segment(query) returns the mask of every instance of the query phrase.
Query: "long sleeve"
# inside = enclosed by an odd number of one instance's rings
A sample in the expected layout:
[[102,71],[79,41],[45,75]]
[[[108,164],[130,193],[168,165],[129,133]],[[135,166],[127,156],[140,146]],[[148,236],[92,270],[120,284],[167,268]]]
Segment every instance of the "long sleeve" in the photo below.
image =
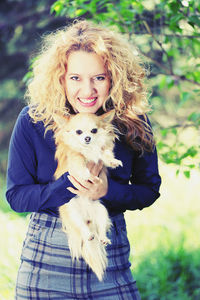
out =
[[[158,172],[157,152],[156,150],[152,153],[145,152],[142,157],[136,156],[132,163],[132,173],[128,183],[127,180],[123,180],[123,168],[118,171],[118,176],[115,176],[115,171],[111,172],[108,177],[108,191],[105,197],[102,198],[103,201],[106,207],[111,210],[122,211],[129,210],[142,209],[149,206],[160,196],[159,192],[159,188],[161,183],[161,179]],[[128,168],[131,163],[129,160],[124,167]],[[122,178],[118,178],[120,173],[121,173]]]
[[54,151],[48,146],[44,137],[37,132],[27,113],[27,107],[20,114],[15,125],[11,138],[9,150],[7,177],[7,188],[6,197],[12,209],[18,212],[36,212],[57,207],[69,201],[74,195],[65,188],[72,185],[68,179],[66,173],[54,182],[53,175],[56,167],[56,163],[54,160]]
[[68,202],[73,196],[66,188],[72,184],[68,183],[67,174],[62,175],[57,181],[46,184],[29,184],[29,183],[22,185],[17,184],[19,183],[15,179],[15,184],[12,180],[13,185],[14,186],[7,190],[6,194],[7,200],[10,204],[11,208],[17,212],[38,212],[43,210],[47,208],[52,208],[60,206]]

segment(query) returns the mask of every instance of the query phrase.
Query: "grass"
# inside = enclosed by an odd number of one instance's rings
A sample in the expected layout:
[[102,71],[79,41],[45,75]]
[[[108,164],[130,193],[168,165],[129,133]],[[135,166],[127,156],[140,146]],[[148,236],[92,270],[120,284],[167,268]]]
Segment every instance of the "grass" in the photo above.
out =
[[200,299],[200,247],[199,230],[200,226],[199,211],[200,211],[199,172],[192,172],[190,181],[182,175],[176,176],[176,169],[170,166],[160,164],[160,170],[162,178],[161,196],[152,206],[141,211],[127,212],[126,215],[129,238],[131,242],[131,257],[133,274],[137,281],[143,300],[196,300]]
[[[192,171],[190,180],[181,175],[175,176],[176,171],[173,167],[160,164],[160,170],[163,182],[161,188],[161,196],[152,206],[141,211],[132,211],[126,212],[128,234],[131,244],[131,257],[133,274],[137,281],[143,300],[196,300],[200,299],[200,247],[199,231],[200,225],[199,213],[200,209],[199,172]],[[4,199],[1,203],[2,209],[0,212],[0,228],[1,242],[0,253],[1,257],[0,264],[0,300],[10,300],[14,299],[14,290],[17,272],[20,261],[20,253],[28,222],[28,217],[19,217],[18,214],[11,212]]]
[[138,284],[143,299],[155,300],[159,299],[166,300],[175,300],[173,299],[182,300],[196,300],[200,299],[200,262],[199,264],[200,254],[196,251],[189,251],[185,249],[180,245],[165,252],[165,248],[161,248],[162,251],[158,251],[150,252],[148,256],[144,257],[138,268],[138,273],[136,272]]
[[14,295],[15,283],[17,274],[17,270],[19,266],[20,260],[20,255],[22,244],[23,239],[26,231],[27,221],[25,218],[15,217],[16,216],[8,212],[7,214],[0,212],[0,234],[1,238],[0,257],[1,257],[0,264],[0,300],[10,300],[14,299]]

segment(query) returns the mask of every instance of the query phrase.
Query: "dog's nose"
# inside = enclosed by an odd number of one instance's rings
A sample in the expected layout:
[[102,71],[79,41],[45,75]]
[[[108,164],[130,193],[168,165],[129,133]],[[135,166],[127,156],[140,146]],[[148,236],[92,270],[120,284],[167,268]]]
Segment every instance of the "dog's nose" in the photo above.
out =
[[89,143],[91,139],[91,137],[87,136],[85,138],[86,143]]

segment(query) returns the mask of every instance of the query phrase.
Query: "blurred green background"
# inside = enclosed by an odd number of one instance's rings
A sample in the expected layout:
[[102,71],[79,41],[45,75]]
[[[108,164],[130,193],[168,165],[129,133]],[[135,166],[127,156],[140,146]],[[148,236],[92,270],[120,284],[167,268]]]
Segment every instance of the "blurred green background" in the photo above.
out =
[[0,250],[1,257],[0,264],[0,299],[14,299],[14,289],[22,242],[25,234],[29,216],[12,212],[7,204],[4,196],[8,146],[11,133],[18,114],[24,105],[24,94],[27,82],[31,79],[31,64],[39,48],[42,35],[65,25],[79,17],[101,22],[121,32],[129,38],[137,54],[143,56],[148,73],[148,81],[150,85],[149,100],[152,106],[150,117],[156,138],[159,157],[160,172],[162,177],[161,196],[154,205],[141,211],[127,212],[126,216],[128,227],[128,232],[131,243],[131,257],[133,273],[137,281],[143,299],[155,300],[196,300],[200,299],[200,243],[198,234],[200,226],[199,216],[200,208],[199,173],[200,165],[199,157],[200,92],[200,2],[191,0],[176,1],[170,0],[135,1],[131,0],[118,1],[96,0],[89,1],[81,0],[61,0],[57,1],[43,0],[38,1],[30,0],[7,0],[0,3],[0,125],[0,234],[2,238]]

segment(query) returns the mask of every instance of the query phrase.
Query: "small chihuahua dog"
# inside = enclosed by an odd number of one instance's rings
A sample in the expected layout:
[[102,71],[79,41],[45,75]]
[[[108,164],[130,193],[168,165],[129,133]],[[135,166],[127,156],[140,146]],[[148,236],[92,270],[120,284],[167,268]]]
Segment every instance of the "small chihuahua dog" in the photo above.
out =
[[[117,137],[112,122],[116,111],[112,110],[100,116],[90,113],[79,113],[75,115],[54,118],[57,125],[57,129],[54,136],[55,137],[56,149],[55,157],[58,163],[54,176],[56,179],[69,170],[77,180],[88,180],[91,174],[86,164],[91,161],[97,164],[101,159],[104,166],[103,168],[106,172],[106,167],[115,168],[123,165],[120,160],[115,159],[113,152],[114,142]],[[112,225],[105,207],[99,200],[93,200],[87,197],[74,196],[70,201],[59,208],[60,215],[63,225],[63,229],[67,236],[72,259],[78,259],[82,257],[94,272],[100,281],[103,279],[104,272],[107,266],[107,258],[105,246],[111,242],[106,235]]]

